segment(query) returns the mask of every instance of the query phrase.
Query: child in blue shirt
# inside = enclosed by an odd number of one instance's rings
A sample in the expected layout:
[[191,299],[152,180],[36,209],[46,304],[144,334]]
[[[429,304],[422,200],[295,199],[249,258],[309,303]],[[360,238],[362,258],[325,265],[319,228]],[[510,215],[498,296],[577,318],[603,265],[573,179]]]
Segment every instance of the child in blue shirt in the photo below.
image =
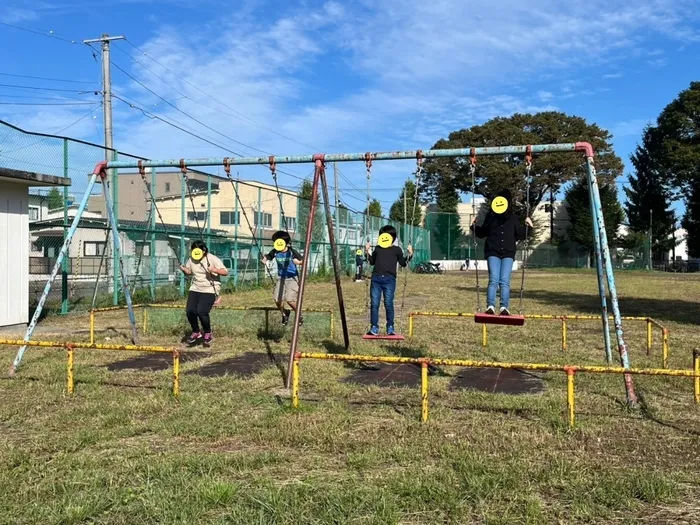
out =
[[[302,264],[302,255],[291,247],[291,239],[289,233],[285,231],[276,231],[272,237],[274,248],[261,259],[265,265],[270,261],[276,261],[278,269],[278,279],[275,286],[273,297],[278,308],[282,314],[282,324],[286,326],[288,324],[291,311],[283,306],[285,301],[293,311],[297,313],[297,300],[299,289],[298,282],[299,268]],[[300,325],[303,324],[303,316],[300,316]]]

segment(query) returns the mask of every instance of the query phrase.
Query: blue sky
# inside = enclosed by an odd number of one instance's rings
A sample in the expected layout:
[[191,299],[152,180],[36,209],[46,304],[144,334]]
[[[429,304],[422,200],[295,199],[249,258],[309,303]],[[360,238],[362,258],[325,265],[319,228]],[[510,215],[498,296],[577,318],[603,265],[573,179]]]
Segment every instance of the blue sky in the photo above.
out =
[[[156,158],[261,154],[258,150],[278,154],[427,148],[450,131],[516,112],[554,109],[581,116],[612,131],[616,151],[627,163],[643,128],[700,73],[700,0],[592,0],[583,4],[553,0],[467,2],[463,0],[359,0],[346,2],[299,0],[288,2],[257,1],[109,0],[95,4],[84,0],[32,2],[5,0],[0,8],[0,22],[35,31],[48,37],[0,24],[0,84],[74,90],[70,92],[0,87],[0,117],[24,128],[101,142],[102,115],[98,105],[99,96],[84,91],[100,90],[100,67],[82,41],[105,33],[125,35],[129,41],[113,44],[113,88],[120,98],[224,146],[228,152],[145,116],[118,99],[114,103],[115,146],[122,150]],[[383,201],[385,212],[414,167],[411,162],[375,164],[372,195]],[[364,168],[361,164],[342,165],[341,198],[353,209],[363,208]],[[246,168],[240,176],[265,180],[270,175],[259,168]],[[13,77],[9,74],[84,81],[80,84]],[[116,68],[121,68],[170,103],[165,103]],[[309,168],[298,166],[285,170],[299,177],[307,176]],[[281,175],[282,185],[296,186],[299,180]],[[214,129],[207,130],[184,113]],[[81,105],[12,105],[8,103]]]

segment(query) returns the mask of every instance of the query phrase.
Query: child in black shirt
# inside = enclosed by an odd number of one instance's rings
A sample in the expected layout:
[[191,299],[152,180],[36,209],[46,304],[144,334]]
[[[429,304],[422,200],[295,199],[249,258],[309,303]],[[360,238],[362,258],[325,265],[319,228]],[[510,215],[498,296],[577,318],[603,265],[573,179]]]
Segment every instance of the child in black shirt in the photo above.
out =
[[361,282],[363,278],[364,273],[363,269],[365,260],[363,251],[360,247],[356,252],[356,267],[355,282]]
[[387,335],[396,335],[394,328],[394,297],[396,286],[397,264],[404,268],[413,256],[413,246],[407,246],[408,256],[405,256],[401,248],[393,245],[397,236],[397,231],[392,225],[386,225],[380,229],[377,246],[370,253],[371,245],[367,242],[366,249],[367,259],[373,268],[370,291],[371,301],[370,328],[368,335],[379,336],[379,307],[382,295],[384,296],[387,326]]

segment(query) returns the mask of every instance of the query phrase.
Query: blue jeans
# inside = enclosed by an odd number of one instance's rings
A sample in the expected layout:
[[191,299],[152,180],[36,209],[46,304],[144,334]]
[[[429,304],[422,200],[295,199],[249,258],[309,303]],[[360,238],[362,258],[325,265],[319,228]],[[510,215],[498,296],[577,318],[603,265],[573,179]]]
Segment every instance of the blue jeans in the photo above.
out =
[[394,327],[394,298],[396,286],[396,278],[389,275],[372,276],[370,289],[371,305],[371,313],[370,318],[371,326],[378,326],[379,322],[379,307],[382,295],[383,293],[386,315],[387,327]]
[[510,300],[510,283],[514,260],[513,258],[502,258],[491,256],[487,258],[489,278],[487,292],[487,306],[496,306],[496,291],[500,286],[500,306],[508,309]]

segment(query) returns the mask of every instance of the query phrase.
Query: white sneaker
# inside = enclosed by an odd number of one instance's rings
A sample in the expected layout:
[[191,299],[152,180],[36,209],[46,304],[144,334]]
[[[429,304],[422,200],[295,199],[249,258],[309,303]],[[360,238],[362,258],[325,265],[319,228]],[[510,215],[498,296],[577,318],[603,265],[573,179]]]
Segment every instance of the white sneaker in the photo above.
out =
[[509,309],[506,307],[501,307],[500,310],[500,315],[506,316],[510,316],[511,315]]
[[484,314],[495,315],[495,307],[493,306],[488,306]]

